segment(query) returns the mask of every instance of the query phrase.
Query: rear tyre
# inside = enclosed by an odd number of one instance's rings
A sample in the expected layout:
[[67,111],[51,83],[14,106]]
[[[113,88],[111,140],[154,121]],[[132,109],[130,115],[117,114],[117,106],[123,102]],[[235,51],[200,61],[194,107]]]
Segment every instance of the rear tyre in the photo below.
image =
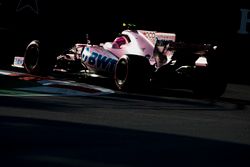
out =
[[195,81],[193,89],[195,95],[211,98],[217,98],[223,95],[226,89],[227,85],[227,79],[225,62],[223,60],[225,59],[221,56],[225,55],[220,51],[222,50],[216,50],[211,53],[210,54],[208,58],[208,66],[205,68],[196,68],[195,71]]
[[149,61],[145,57],[134,55],[125,55],[121,57],[116,65],[114,78],[116,86],[119,90],[130,91],[137,91],[145,89],[148,85],[150,81],[150,66]]
[[217,98],[223,95],[224,91],[225,93],[226,85],[227,85],[225,79],[223,79],[224,76],[216,74],[207,69],[202,69],[204,70],[199,69],[201,70],[197,70],[195,76],[195,82],[193,85],[193,91],[196,96],[210,98]]

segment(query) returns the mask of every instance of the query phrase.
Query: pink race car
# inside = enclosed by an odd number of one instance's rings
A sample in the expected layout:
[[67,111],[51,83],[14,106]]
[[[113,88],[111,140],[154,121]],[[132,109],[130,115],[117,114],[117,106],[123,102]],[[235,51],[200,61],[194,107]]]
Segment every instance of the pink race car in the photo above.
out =
[[125,30],[112,42],[108,42],[98,45],[92,45],[89,41],[85,44],[75,44],[75,46],[58,56],[55,63],[49,63],[54,65],[50,68],[46,62],[54,62],[47,59],[43,58],[40,51],[40,45],[39,41],[32,41],[28,46],[24,58],[16,57],[14,62],[14,66],[24,66],[27,71],[31,73],[41,74],[46,72],[50,69],[57,71],[72,73],[83,73],[89,76],[102,77],[107,77],[114,80],[116,87],[121,90],[133,90],[144,89],[150,85],[154,85],[166,87],[179,87],[190,88],[197,94],[215,97],[221,96],[224,92],[226,87],[223,71],[221,64],[223,60],[219,59],[220,49],[216,46],[209,44],[189,44],[176,42],[176,34],[141,30]]

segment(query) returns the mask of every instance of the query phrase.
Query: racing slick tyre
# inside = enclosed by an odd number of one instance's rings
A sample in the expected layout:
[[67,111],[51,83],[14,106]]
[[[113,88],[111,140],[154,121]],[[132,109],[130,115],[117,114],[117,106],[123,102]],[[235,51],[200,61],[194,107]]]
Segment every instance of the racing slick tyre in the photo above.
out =
[[196,96],[210,98],[217,98],[221,96],[225,92],[226,86],[226,82],[225,80],[220,78],[220,77],[224,77],[210,71],[210,69],[199,69],[201,70],[197,70],[195,76],[196,74],[195,82],[193,86],[193,91]]
[[52,56],[50,57],[48,56],[52,53],[51,50],[48,45],[47,47],[44,42],[42,45],[41,42],[37,40],[33,40],[26,48],[26,50],[24,56],[24,66],[27,72],[32,74],[41,75],[45,75],[49,73],[53,69],[54,61],[52,58]]
[[204,97],[209,98],[217,98],[221,96],[222,96],[226,89],[227,85],[226,69],[225,62],[223,62],[223,55],[218,55],[222,53],[223,52],[216,51],[218,52],[211,53],[207,60],[208,62],[208,66],[204,68],[200,67],[195,69],[195,82],[193,86],[193,91],[195,95]]
[[150,64],[148,60],[144,57],[136,55],[125,55],[121,57],[116,65],[114,77],[115,83],[117,87],[119,90],[130,91],[137,91],[142,90],[147,87],[150,81]]

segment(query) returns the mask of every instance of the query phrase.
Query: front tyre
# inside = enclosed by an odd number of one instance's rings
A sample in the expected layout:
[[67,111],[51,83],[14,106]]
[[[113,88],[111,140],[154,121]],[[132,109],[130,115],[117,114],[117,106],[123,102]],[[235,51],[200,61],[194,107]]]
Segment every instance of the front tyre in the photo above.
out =
[[27,47],[24,56],[24,66],[27,72],[33,74],[40,75],[44,75],[50,72],[53,68],[54,62],[52,58],[48,56],[51,55],[49,47],[46,47],[45,43],[41,44],[41,42],[37,40],[33,40]]

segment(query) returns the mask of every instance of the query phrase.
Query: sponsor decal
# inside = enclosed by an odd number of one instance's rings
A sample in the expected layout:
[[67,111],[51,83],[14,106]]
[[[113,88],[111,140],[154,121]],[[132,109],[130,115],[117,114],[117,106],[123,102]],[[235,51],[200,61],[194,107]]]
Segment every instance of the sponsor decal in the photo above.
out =
[[24,57],[15,57],[14,60],[14,62],[13,66],[16,67],[23,67],[24,59]]
[[176,34],[172,33],[165,33],[161,32],[151,31],[140,30],[141,33],[150,41],[154,44],[156,43],[156,40],[174,41],[176,40]]
[[89,66],[94,67],[95,67],[100,70],[104,71],[113,72],[116,64],[117,62],[117,60],[111,58],[98,53],[93,51],[94,52],[90,53],[90,49],[87,47],[82,53],[82,58],[83,62],[88,64]]
[[155,44],[156,40],[156,36],[155,33],[157,32],[153,31],[148,31],[140,30],[140,31],[148,40],[154,44]]
[[156,35],[157,40],[171,41],[175,42],[173,41],[176,41],[176,34],[172,33],[167,33],[157,32]]

